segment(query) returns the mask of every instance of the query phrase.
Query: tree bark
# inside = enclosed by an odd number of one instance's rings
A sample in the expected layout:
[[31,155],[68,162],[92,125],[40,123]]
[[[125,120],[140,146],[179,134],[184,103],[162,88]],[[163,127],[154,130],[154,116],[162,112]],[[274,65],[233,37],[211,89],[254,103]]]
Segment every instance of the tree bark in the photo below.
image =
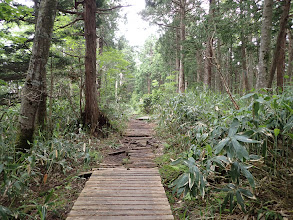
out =
[[96,4],[95,0],[85,0],[84,3],[85,10],[84,12],[85,34],[86,47],[85,64],[85,110],[84,121],[86,125],[90,127],[92,135],[96,132],[99,125],[99,116],[100,114],[98,106],[97,95],[96,72],[96,50],[97,46],[96,41]]
[[289,77],[288,81],[291,82],[293,74],[292,71],[293,73],[293,35],[292,30],[288,30],[289,42],[289,49],[288,47],[289,52],[288,67],[287,74]]
[[[269,79],[267,86],[269,88],[271,88],[275,73],[276,69],[280,62],[284,62],[283,52],[285,44],[286,38],[286,27],[288,22],[291,0],[286,0],[284,1],[283,12],[280,21],[280,28],[279,33],[277,39],[276,47],[274,52],[274,56],[270,72]],[[283,88],[283,71],[280,70],[282,69],[279,65],[279,69],[277,79],[277,86]]]
[[269,65],[270,57],[270,51],[271,33],[272,25],[273,5],[273,0],[265,0],[264,3],[263,10],[263,14],[261,30],[261,39],[259,57],[259,69],[256,82],[256,88],[258,89],[265,88],[267,83],[267,78]]
[[176,30],[176,56],[175,71],[177,72],[176,77],[177,89],[176,89],[177,91],[175,92],[179,93],[179,79],[180,63],[180,32],[177,28]]
[[[212,70],[212,56],[213,58],[212,50],[213,40],[211,36],[211,33],[209,33],[208,36],[208,38],[206,44],[206,50],[205,65],[205,69],[204,84],[210,88],[211,88]],[[213,14],[213,10],[214,0],[209,0],[210,4],[209,13],[209,23],[211,26]],[[212,30],[207,30],[208,32],[212,32],[210,31]]]
[[54,21],[56,13],[57,4],[57,0],[42,0],[40,5],[38,18],[37,21],[34,42],[32,50],[32,54],[26,79],[23,89],[22,93],[20,114],[19,121],[19,134],[16,146],[17,150],[24,152],[30,148],[33,141],[33,136],[35,129],[35,122],[37,113],[40,103],[42,99],[46,94],[46,84],[44,83],[46,79],[46,69],[45,69],[48,59],[53,29]]
[[202,58],[201,51],[199,50],[196,51],[197,68],[197,83],[201,83],[202,81],[202,71],[203,73],[202,67],[203,61],[202,63]]
[[180,51],[179,76],[179,81],[178,85],[179,89],[179,93],[184,93],[185,91],[184,66],[184,44],[186,32],[185,22],[186,12],[186,0],[181,0],[180,3]]
[[[98,92],[98,97],[100,97],[100,93],[102,81],[102,77],[103,71],[101,67],[100,69],[98,64],[97,67],[98,65],[97,85],[98,83],[97,87],[99,88],[97,88]],[[103,55],[104,45],[102,34],[101,33],[97,41],[98,43],[98,51],[100,52],[98,52],[101,57],[102,53]]]

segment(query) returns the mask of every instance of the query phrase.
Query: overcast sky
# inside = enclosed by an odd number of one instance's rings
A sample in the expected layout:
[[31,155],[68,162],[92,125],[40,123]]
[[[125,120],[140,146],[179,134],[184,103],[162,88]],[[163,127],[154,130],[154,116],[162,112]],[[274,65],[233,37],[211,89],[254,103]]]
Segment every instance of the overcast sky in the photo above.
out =
[[[122,16],[126,15],[127,19],[127,20],[126,24],[122,18],[119,23],[119,29],[118,36],[120,36],[124,35],[129,42],[131,46],[142,46],[147,38],[149,36],[157,33],[157,28],[153,26],[149,27],[148,22],[143,21],[139,15],[138,14],[140,11],[144,9],[145,5],[145,0],[122,0],[121,5],[131,5],[131,6],[123,8],[119,11]],[[29,6],[33,6],[33,1],[31,0],[14,0],[17,2],[28,5]]]
[[147,38],[152,34],[156,35],[157,33],[158,28],[155,26],[149,26],[148,22],[142,20],[140,16],[138,13],[145,8],[145,0],[122,0],[122,5],[132,5],[121,9],[120,13],[123,17],[126,13],[127,18],[127,22],[126,23],[120,22],[119,25],[119,30],[118,34],[121,35],[119,36],[124,35],[129,42],[131,46],[142,46]]

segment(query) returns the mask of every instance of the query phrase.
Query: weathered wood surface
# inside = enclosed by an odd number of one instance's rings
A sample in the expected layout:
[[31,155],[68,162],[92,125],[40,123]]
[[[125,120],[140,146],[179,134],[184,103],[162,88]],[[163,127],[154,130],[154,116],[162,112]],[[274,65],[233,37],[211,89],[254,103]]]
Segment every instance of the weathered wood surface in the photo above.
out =
[[89,220],[93,219],[110,220],[119,220],[126,219],[124,220],[163,219],[174,219],[162,185],[159,173],[157,168],[133,168],[129,169],[123,168],[109,168],[107,169],[95,170],[74,205],[66,220]]

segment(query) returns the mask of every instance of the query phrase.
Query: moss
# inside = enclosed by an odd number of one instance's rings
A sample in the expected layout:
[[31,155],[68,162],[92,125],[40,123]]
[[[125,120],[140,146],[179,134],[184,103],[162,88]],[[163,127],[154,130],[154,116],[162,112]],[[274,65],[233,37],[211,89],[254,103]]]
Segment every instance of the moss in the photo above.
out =
[[25,153],[32,147],[33,139],[33,133],[34,133],[33,129],[20,129],[16,139],[16,144],[15,149],[17,152],[21,152]]

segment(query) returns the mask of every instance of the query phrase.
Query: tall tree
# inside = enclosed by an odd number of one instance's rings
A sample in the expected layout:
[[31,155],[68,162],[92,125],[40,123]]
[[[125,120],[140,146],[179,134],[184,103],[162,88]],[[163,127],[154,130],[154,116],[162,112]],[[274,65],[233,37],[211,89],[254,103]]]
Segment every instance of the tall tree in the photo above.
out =
[[30,61],[26,79],[23,89],[22,93],[20,114],[19,121],[20,128],[18,140],[17,145],[18,150],[24,151],[30,148],[30,144],[33,140],[33,136],[35,129],[35,123],[37,112],[39,108],[40,103],[42,99],[46,93],[46,83],[44,83],[46,78],[46,70],[45,68],[47,63],[52,36],[54,21],[56,13],[57,4],[57,0],[42,0],[39,9],[36,27],[34,42]]
[[212,70],[212,60],[213,56],[212,49],[213,43],[212,32],[213,24],[212,26],[213,21],[214,11],[214,5],[215,1],[213,0],[209,0],[209,12],[208,23],[210,28],[206,31],[210,32],[208,34],[206,45],[205,64],[205,71],[204,80],[204,84],[211,88]]
[[97,95],[96,72],[96,50],[97,46],[96,41],[97,37],[96,36],[96,11],[97,9],[95,0],[84,0],[84,12],[85,34],[86,45],[85,64],[85,109],[84,114],[85,112],[84,119],[86,124],[91,126],[91,131],[94,132],[96,131],[99,122],[100,113],[98,105]]
[[[186,16],[187,4],[186,0],[181,0],[176,3],[177,4],[179,5],[180,27],[180,53],[179,70],[178,85],[179,93],[184,93],[185,91],[185,84],[184,65],[184,45],[186,34]],[[175,0],[174,2],[176,2]]]
[[264,0],[263,13],[261,31],[261,38],[259,56],[259,69],[256,82],[256,87],[257,89],[264,88],[266,87],[268,71],[269,67],[270,56],[270,52],[271,32],[272,26],[273,6],[273,0]]
[[282,89],[283,89],[284,80],[284,76],[285,54],[286,34],[286,30],[288,21],[290,8],[291,4],[291,0],[286,0],[282,3],[284,3],[282,13],[280,20],[280,26],[279,33],[277,38],[277,42],[275,48],[274,55],[270,72],[269,79],[267,87],[270,88],[272,87],[272,84],[276,70],[277,68],[277,86]]

